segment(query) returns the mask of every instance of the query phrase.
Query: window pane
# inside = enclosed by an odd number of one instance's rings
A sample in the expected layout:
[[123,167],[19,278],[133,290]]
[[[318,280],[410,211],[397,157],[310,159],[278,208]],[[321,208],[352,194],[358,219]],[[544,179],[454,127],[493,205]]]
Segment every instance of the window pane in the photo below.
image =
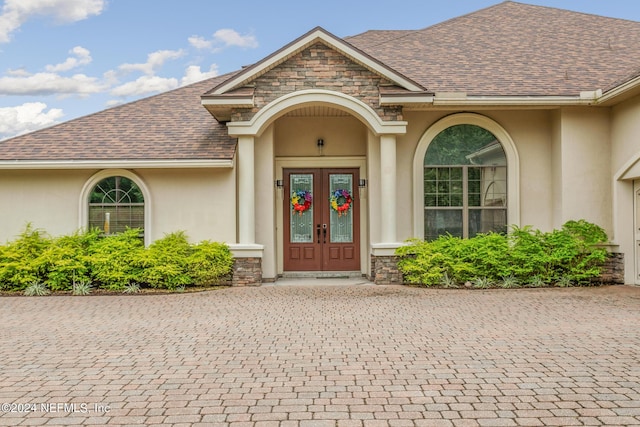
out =
[[444,234],[448,233],[454,236],[463,237],[462,216],[462,209],[452,210],[439,210],[427,209],[425,212],[425,239],[429,240],[433,240]]
[[507,175],[506,167],[502,166],[503,167],[487,167],[484,172],[485,180],[483,184],[483,193],[482,206],[495,206],[506,207],[507,193]]
[[[425,165],[455,165],[486,164],[485,160],[490,160],[493,165],[500,158],[500,154],[504,155],[501,145],[497,141],[494,135],[485,129],[474,125],[457,125],[446,129],[436,136],[429,146],[425,156]],[[507,161],[502,161],[501,165],[505,165]],[[497,143],[495,148],[491,145]]]
[[507,229],[506,220],[506,209],[469,209],[469,237],[473,237],[480,233],[496,232],[497,233],[506,233]]
[[[313,174],[290,174],[290,186],[291,192],[289,202],[291,208],[290,221],[290,239],[292,243],[313,243],[313,210],[314,206],[313,199]],[[306,203],[310,203],[307,209],[299,210],[295,209],[294,204],[303,207]]]

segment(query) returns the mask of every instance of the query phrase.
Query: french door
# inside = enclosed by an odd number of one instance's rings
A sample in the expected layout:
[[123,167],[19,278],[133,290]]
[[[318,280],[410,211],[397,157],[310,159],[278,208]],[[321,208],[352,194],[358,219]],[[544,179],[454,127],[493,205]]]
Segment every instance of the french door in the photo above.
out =
[[284,271],[360,271],[360,253],[358,175],[358,169],[284,169]]

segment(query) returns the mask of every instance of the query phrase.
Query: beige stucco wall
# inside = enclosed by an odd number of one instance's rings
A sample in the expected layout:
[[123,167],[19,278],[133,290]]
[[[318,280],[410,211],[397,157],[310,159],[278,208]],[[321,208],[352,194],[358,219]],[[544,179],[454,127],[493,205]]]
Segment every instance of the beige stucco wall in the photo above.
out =
[[[275,156],[280,157],[352,156],[366,154],[366,127],[357,119],[351,116],[343,117],[282,117],[275,122]],[[317,139],[324,139],[324,145],[321,151],[318,147]]]
[[94,171],[69,171],[47,170],[38,171],[0,170],[0,243],[14,239],[24,228],[27,223],[31,222],[33,227],[42,229],[54,236],[75,232],[78,228],[79,220],[79,199],[82,188]]
[[151,194],[150,208],[151,216],[149,224],[151,241],[161,238],[167,233],[175,231],[185,231],[191,241],[211,240],[232,243],[236,242],[236,214],[235,175],[233,169],[170,169],[166,170],[152,169],[143,169],[134,171],[144,182]]
[[554,202],[554,227],[559,227],[568,220],[585,219],[603,227],[609,234],[613,234],[612,211],[610,151],[610,133],[611,135],[609,112],[608,108],[573,108],[563,110],[554,115],[553,152]]
[[[640,157],[640,97],[635,97],[612,108],[611,115],[611,177],[613,201],[613,215],[614,231],[612,235],[613,241],[625,255],[625,282],[630,283],[640,284],[638,256],[636,242],[640,237],[637,230],[640,225],[633,219],[639,207],[635,204],[634,181],[640,179],[638,164]],[[639,187],[637,182],[635,190],[638,191]]]
[[[150,169],[132,171],[150,191],[148,230],[149,242],[162,237],[167,233],[180,230],[185,231],[193,242],[207,239],[232,243],[236,239],[234,170],[230,169],[170,169],[166,170]],[[82,188],[98,170],[0,170],[0,242],[13,239],[28,222],[54,236],[71,233],[81,228],[80,208]]]

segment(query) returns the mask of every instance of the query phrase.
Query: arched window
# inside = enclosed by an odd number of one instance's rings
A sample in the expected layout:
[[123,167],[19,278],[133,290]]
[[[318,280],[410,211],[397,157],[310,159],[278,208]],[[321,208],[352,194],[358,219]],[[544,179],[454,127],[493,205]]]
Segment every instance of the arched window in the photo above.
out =
[[108,234],[121,232],[127,228],[139,228],[144,230],[144,196],[139,187],[129,178],[121,176],[111,176],[101,180],[94,186],[89,194],[88,207],[88,228],[97,228]]
[[424,158],[424,238],[430,241],[446,233],[460,237],[472,237],[479,233],[494,232],[507,232],[507,162],[505,152],[501,144],[493,134],[480,126],[465,124],[448,127],[437,135],[429,145]]

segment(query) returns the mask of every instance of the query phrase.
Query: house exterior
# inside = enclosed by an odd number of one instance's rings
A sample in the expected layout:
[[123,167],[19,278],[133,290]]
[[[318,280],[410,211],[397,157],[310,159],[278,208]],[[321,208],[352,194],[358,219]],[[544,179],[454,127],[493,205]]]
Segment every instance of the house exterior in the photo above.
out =
[[610,236],[609,249],[624,266],[623,282],[640,284],[640,23],[508,1],[422,30],[372,31],[342,39],[321,28],[313,29],[257,63],[238,71],[0,142],[0,241],[13,239],[28,221],[56,236],[94,225],[110,233],[127,226],[141,226],[147,244],[169,232],[184,230],[191,239],[228,242],[236,259],[235,284],[256,284],[298,272],[367,274],[380,284],[399,281],[393,252],[408,238],[432,238],[445,232],[464,237],[487,231],[505,231],[510,224],[551,230],[572,219],[584,219],[602,226]]

